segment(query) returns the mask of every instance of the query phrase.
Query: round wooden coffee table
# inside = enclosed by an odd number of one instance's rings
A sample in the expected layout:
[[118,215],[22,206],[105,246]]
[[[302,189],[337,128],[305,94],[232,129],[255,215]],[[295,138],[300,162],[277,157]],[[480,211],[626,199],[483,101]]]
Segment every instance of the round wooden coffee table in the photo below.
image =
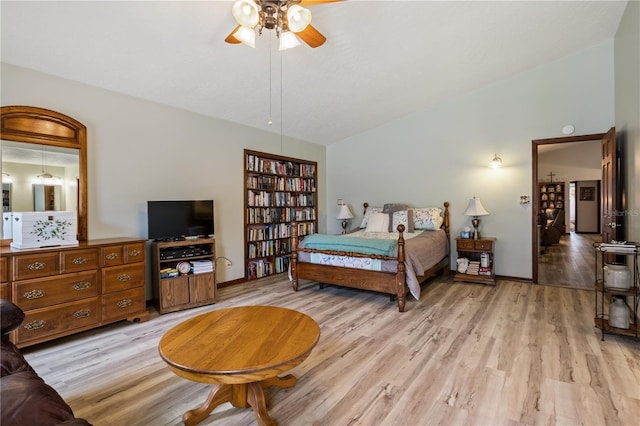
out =
[[218,405],[229,401],[234,407],[245,408],[252,406],[259,425],[275,425],[276,423],[268,414],[263,388],[271,386],[284,387],[293,387],[297,380],[293,375],[277,376],[295,367],[307,358],[319,340],[320,328],[314,320],[305,314],[286,308],[267,306],[246,306],[219,310],[196,316],[179,324],[164,334],[159,343],[159,354],[174,373],[189,380],[214,384],[207,399],[200,407],[187,411],[183,416],[184,425],[194,425],[206,418]]

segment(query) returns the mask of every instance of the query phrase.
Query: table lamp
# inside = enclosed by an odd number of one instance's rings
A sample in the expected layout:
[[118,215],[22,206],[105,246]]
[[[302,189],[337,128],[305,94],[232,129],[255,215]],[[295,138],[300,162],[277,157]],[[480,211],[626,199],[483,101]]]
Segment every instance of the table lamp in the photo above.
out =
[[474,227],[474,234],[473,239],[479,239],[479,233],[478,229],[480,220],[479,221],[478,216],[488,215],[490,213],[485,210],[479,198],[473,197],[470,201],[463,215],[468,216],[473,216],[472,223]]
[[342,233],[346,235],[346,230],[348,222],[348,221],[354,217],[347,204],[340,204],[340,209],[338,214],[337,217],[338,220],[342,220]]

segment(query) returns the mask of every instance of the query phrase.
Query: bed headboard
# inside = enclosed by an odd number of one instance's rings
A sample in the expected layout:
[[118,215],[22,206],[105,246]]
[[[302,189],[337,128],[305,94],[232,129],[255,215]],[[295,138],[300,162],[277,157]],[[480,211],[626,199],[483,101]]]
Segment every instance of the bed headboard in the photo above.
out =
[[[443,203],[444,209],[442,213],[443,218],[443,222],[441,226],[441,227],[445,232],[447,236],[448,239],[450,239],[450,227],[449,208],[450,204],[447,200]],[[363,205],[363,217],[366,213],[366,211],[369,206],[369,202],[364,202]]]

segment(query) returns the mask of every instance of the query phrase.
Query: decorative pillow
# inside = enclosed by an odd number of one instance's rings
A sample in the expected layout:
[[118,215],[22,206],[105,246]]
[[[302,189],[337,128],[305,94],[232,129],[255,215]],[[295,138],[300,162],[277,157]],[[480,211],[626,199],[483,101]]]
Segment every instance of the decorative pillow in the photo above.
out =
[[383,209],[382,207],[368,207],[366,211],[362,222],[360,226],[360,228],[366,228],[368,223],[369,217],[374,213],[381,213]]
[[414,221],[414,225],[415,229],[421,229],[434,230],[439,229],[443,222],[443,218],[441,216],[442,209],[435,207],[437,208],[420,208],[414,209],[413,213]]
[[406,210],[408,209],[408,205],[407,204],[395,203],[387,203],[389,204],[384,204],[382,212],[385,213],[391,213],[402,210]]
[[366,227],[365,232],[388,232],[389,224],[389,215],[385,213],[376,213],[371,214],[369,218],[368,223]]
[[406,210],[402,210],[391,213],[392,219],[391,217],[389,232],[397,232],[398,225],[403,224],[405,227],[405,232],[412,233],[415,231],[413,213],[413,209],[408,209]]

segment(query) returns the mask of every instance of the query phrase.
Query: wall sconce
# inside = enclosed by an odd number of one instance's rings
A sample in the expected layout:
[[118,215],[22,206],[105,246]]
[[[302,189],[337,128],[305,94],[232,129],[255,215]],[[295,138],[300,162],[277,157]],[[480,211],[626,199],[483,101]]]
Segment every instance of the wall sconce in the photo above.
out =
[[494,156],[494,157],[490,162],[488,166],[490,168],[501,168],[502,166],[502,159],[498,156],[497,152]]
[[520,203],[521,205],[530,204],[530,197],[527,195],[521,195],[520,198]]
[[12,183],[12,180],[10,174],[2,172],[2,183]]
[[342,234],[346,234],[347,224],[348,226],[348,221],[354,217],[354,216],[348,206],[348,205],[344,204],[343,200],[339,199],[338,201],[341,202],[339,212],[336,218],[339,220],[342,220],[341,227],[342,225]]

